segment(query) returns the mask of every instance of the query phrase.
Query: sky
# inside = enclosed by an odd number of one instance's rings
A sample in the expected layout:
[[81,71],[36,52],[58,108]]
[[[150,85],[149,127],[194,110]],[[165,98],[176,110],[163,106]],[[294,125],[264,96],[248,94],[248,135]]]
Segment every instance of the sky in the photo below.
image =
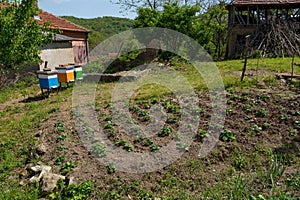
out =
[[44,10],[58,16],[74,16],[80,18],[93,18],[106,16],[110,16],[134,19],[136,15],[133,13],[126,13],[124,14],[119,12],[120,10],[120,6],[110,2],[112,1],[110,0],[39,0],[38,3],[39,7]]

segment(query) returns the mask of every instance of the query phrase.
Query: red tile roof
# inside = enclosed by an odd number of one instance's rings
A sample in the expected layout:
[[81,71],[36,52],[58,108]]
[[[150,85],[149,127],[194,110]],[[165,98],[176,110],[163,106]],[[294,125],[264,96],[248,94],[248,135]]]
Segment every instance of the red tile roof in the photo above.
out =
[[[39,17],[40,18],[39,21],[38,21],[40,25],[42,25],[47,22],[50,22],[52,28],[59,28],[60,30],[64,30],[80,32],[84,32],[88,33],[91,32],[91,31],[83,27],[69,21],[61,18],[43,10],[40,10]],[[4,3],[0,3],[1,8],[5,8],[10,5]]]
[[61,18],[50,13],[45,11],[41,10],[39,14],[40,20],[39,19],[39,24],[42,25],[46,22],[50,22],[52,28],[58,28],[61,30],[75,31],[80,32],[84,32],[88,33],[91,32],[91,31],[83,27],[69,21]]
[[296,4],[300,4],[300,0],[233,0],[231,4],[234,5],[284,5],[289,4],[287,5]]

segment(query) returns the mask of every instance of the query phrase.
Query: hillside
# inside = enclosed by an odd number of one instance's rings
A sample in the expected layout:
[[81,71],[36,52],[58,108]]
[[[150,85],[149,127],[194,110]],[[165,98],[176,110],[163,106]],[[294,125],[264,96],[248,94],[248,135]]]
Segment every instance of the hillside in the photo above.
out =
[[89,37],[89,42],[90,50],[92,50],[98,44],[102,41],[111,36],[127,30],[131,28],[133,24],[131,19],[114,17],[102,17],[94,18],[90,19],[78,18],[71,16],[63,16],[61,17],[70,21],[86,28],[90,29],[92,32]]

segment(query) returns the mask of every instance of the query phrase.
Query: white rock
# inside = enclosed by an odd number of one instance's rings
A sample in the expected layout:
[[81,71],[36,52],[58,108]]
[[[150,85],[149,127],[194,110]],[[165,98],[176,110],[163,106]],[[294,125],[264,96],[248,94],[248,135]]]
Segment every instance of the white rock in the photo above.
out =
[[41,183],[42,181],[41,186],[42,184],[41,188],[42,192],[49,193],[51,193],[55,188],[57,184],[57,183],[60,179],[65,180],[65,176],[60,175],[51,173],[48,173],[44,174]]
[[51,169],[51,167],[49,166],[35,166],[30,168],[33,172],[37,172],[48,171],[48,173]]

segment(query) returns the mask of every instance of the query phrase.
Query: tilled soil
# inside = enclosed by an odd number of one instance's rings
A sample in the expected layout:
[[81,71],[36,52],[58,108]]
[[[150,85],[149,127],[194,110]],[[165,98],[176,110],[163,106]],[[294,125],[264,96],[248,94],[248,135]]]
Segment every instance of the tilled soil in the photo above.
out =
[[[133,122],[143,127],[152,122],[149,113],[151,106],[158,105],[164,110],[166,122],[164,128],[169,127],[171,132],[165,136],[161,136],[159,131],[149,139],[138,135],[129,135],[125,132],[120,130],[113,117],[110,106],[99,104],[97,108],[97,114],[99,123],[102,127],[107,138],[114,144],[116,149],[126,149],[128,153],[135,152],[142,153],[154,151],[151,146],[162,148],[168,144],[170,140],[178,141],[178,149],[183,152],[182,156],[172,164],[150,173],[125,173],[117,170],[113,173],[109,173],[107,167],[96,159],[86,148],[82,142],[74,125],[74,120],[70,105],[71,98],[66,100],[64,109],[60,109],[56,115],[42,124],[37,140],[46,147],[47,151],[42,158],[42,162],[53,167],[53,172],[60,173],[61,163],[56,163],[59,157],[66,156],[62,162],[73,161],[77,166],[66,175],[75,177],[77,181],[89,179],[96,182],[95,198],[100,198],[97,194],[108,193],[126,185],[135,185],[127,190],[122,190],[120,195],[125,198],[131,199],[130,193],[140,188],[146,191],[150,191],[158,197],[167,192],[162,188],[167,188],[171,185],[164,182],[170,176],[175,178],[179,183],[174,183],[178,190],[184,190],[191,196],[196,195],[214,186],[236,172],[240,172],[244,178],[257,170],[259,165],[262,169],[269,168],[271,152],[285,156],[286,168],[284,177],[288,177],[297,173],[299,165],[300,133],[300,92],[288,90],[250,89],[236,91],[228,88],[226,96],[226,118],[220,139],[206,158],[197,158],[212,116],[209,94],[204,92],[197,94],[199,98],[199,107],[192,110],[199,115],[199,127],[191,145],[189,146],[181,142],[178,130],[181,112],[178,100],[173,96],[157,99],[138,101],[132,101],[128,108]],[[262,188],[258,181],[257,188],[253,191],[259,191],[263,193],[268,193],[268,188]],[[224,134],[232,134],[234,138],[223,138]],[[187,185],[180,184],[184,179]],[[132,184],[139,180],[139,185]],[[67,137],[62,139],[62,135]]]

